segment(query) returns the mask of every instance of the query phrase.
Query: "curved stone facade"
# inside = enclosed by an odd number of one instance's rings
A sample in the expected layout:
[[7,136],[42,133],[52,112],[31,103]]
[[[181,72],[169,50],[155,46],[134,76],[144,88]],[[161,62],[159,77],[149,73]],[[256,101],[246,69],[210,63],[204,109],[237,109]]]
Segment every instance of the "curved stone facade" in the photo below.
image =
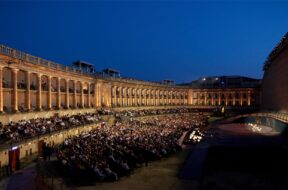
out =
[[246,107],[258,105],[259,101],[253,96],[259,94],[258,89],[250,88],[225,89],[221,88],[217,89],[194,89],[188,86],[166,85],[160,83],[121,78],[115,78],[83,72],[72,67],[66,66],[42,59],[2,45],[0,45],[0,112],[26,112],[38,110],[53,110],[106,107],[130,107],[153,106],[180,106],[184,105],[205,106],[246,106]]
[[264,66],[264,74],[262,88],[262,101],[261,106],[262,104],[263,109],[277,111],[288,111],[288,54],[288,42],[287,38],[288,36],[288,32],[274,49],[268,58]]

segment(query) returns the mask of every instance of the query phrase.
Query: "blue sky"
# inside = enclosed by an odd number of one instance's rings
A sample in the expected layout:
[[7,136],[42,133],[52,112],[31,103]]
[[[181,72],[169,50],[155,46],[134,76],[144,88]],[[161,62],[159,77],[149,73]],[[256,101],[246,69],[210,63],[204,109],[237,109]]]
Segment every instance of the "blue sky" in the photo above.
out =
[[61,2],[47,1],[11,2],[0,1],[0,43],[31,54],[69,66],[73,61],[81,59],[94,64],[97,70],[108,68],[113,68],[121,71],[121,75],[134,78],[153,81],[160,81],[164,79],[172,79],[178,82],[188,82],[203,76],[218,75],[243,75],[262,79],[262,66],[267,56],[288,30],[288,2],[280,1],[180,1],[107,1],[74,2],[66,1]]

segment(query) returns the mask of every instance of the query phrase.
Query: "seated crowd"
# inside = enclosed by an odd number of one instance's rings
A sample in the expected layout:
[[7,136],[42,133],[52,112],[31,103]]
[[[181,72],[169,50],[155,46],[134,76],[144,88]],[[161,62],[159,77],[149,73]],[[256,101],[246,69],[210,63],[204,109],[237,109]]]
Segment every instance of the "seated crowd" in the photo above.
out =
[[198,111],[192,108],[175,108],[171,109],[144,109],[126,110],[118,110],[102,109],[98,112],[104,115],[113,115],[117,117],[127,116],[130,117],[144,116],[155,115],[169,114],[186,113],[196,112]]
[[16,122],[11,122],[5,125],[0,122],[0,144],[4,143],[19,142],[22,140],[40,135],[46,134],[55,131],[65,129],[72,127],[93,123],[100,121],[101,117],[98,113],[87,113],[83,114],[80,114],[68,116],[68,114],[60,117],[57,113],[53,117],[47,118],[40,118],[27,120],[23,120]]
[[5,125],[0,122],[0,144],[6,143],[8,144],[12,142],[14,143],[29,138],[59,130],[66,129],[71,127],[83,125],[100,121],[100,115],[113,115],[117,118],[125,116],[136,116],[134,117],[140,116],[161,114],[176,113],[184,113],[192,111],[192,110],[184,108],[178,108],[176,109],[162,109],[142,110],[118,111],[107,109],[102,109],[95,112],[91,113],[72,115],[68,116],[69,115],[62,116],[60,117],[57,113],[53,117],[47,118],[41,118],[26,120],[21,120],[17,122],[11,122]]
[[77,137],[67,138],[59,148],[57,157],[69,172],[69,174],[77,175],[75,179],[82,178],[91,178],[100,181],[115,181],[120,177],[129,174],[132,169],[144,163],[147,165],[148,162],[166,157],[182,148],[179,144],[179,139],[185,131],[188,131],[196,127],[204,127],[207,123],[207,117],[200,115],[194,116],[182,114],[176,114],[174,115],[166,115],[141,118],[133,118],[121,122],[117,121],[112,126],[108,126],[104,123],[100,127],[93,130],[88,133],[83,133]]

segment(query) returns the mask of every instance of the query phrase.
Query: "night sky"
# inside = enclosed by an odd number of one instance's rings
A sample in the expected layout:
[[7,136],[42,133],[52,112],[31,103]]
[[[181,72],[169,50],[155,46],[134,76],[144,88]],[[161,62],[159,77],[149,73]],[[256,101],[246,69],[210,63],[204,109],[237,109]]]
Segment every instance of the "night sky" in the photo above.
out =
[[243,1],[232,2],[204,1],[142,1],[70,2],[66,1],[62,2],[6,2],[0,1],[0,43],[36,56],[57,62],[62,64],[69,65],[76,60],[83,60],[94,64],[98,71],[107,68],[113,68],[121,71],[122,76],[152,81],[160,81],[164,79],[172,79],[178,83],[186,82],[206,76],[225,75],[242,75],[261,79],[263,74],[262,68],[264,61],[273,48],[288,30],[288,2],[257,1],[253,2]]

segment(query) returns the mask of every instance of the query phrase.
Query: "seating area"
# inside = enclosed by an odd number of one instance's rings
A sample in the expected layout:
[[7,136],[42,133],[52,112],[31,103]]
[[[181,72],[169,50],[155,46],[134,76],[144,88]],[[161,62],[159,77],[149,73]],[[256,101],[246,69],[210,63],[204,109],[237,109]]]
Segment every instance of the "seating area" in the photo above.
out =
[[7,144],[19,142],[30,138],[35,137],[57,131],[87,124],[99,122],[101,119],[100,115],[96,112],[94,113],[87,113],[83,114],[59,116],[60,115],[56,114],[52,117],[48,118],[40,118],[27,120],[23,120],[16,122],[11,122],[7,125],[3,125],[0,121],[0,144]]
[[114,110],[102,108],[99,112],[100,113],[104,115],[114,115],[117,117],[134,117],[145,116],[158,115],[169,114],[188,113],[198,113],[198,110],[197,110],[193,108],[180,108],[162,109],[144,109],[126,110]]
[[[176,113],[172,115],[162,115],[147,117],[132,117],[128,120],[116,120],[115,124],[109,126],[104,122],[101,127],[73,138],[67,138],[59,148],[57,156],[68,173],[72,175],[73,179],[90,179],[94,181],[117,181],[119,177],[127,175],[135,168],[144,164],[147,166],[148,162],[161,159],[181,150],[179,139],[185,131],[189,131],[197,127],[205,127],[207,123],[207,116],[196,114],[193,116],[181,113],[188,110],[182,109],[177,110],[167,110],[166,113]],[[151,110],[144,113],[151,114],[157,112],[164,113],[161,111]],[[124,111],[120,115],[127,115],[130,111]],[[102,110],[103,112],[108,113],[108,110]]]
[[288,122],[288,112],[286,111],[282,111],[280,112],[273,112],[269,113],[269,117],[270,116],[276,119],[282,120],[286,122]]
[[101,115],[114,115],[118,119],[128,117],[135,117],[152,115],[171,114],[188,113],[195,112],[195,110],[188,108],[162,109],[136,110],[115,111],[115,110],[101,108],[103,109],[96,111],[93,113],[87,113],[83,114],[59,116],[60,115],[56,114],[52,117],[48,118],[40,118],[27,120],[23,120],[16,122],[11,122],[5,125],[0,122],[0,144],[8,144],[20,142],[24,140],[42,135],[51,133],[52,132],[79,126],[94,123],[101,121]]

